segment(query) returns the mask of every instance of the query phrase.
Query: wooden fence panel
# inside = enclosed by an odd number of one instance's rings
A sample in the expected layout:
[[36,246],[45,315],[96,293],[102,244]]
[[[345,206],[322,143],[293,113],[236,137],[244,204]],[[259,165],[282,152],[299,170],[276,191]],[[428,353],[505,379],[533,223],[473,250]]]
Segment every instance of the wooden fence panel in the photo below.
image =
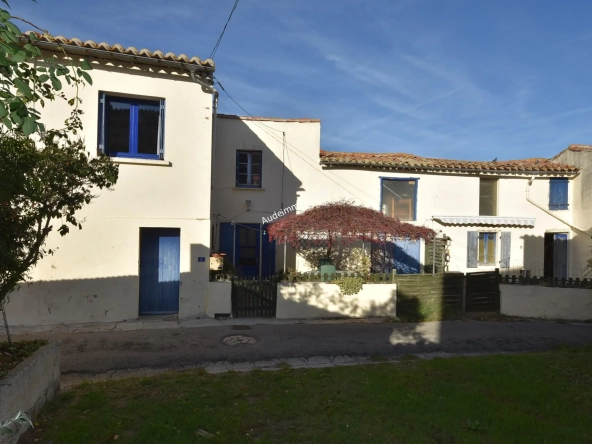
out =
[[421,318],[426,311],[462,311],[462,297],[464,282],[464,275],[461,273],[446,273],[444,274],[434,274],[396,275],[395,282],[397,285],[397,314],[404,317]]
[[480,312],[499,311],[500,307],[499,271],[497,270],[493,272],[481,272],[467,273],[466,278],[466,312]]
[[277,277],[251,279],[234,277],[232,280],[232,291],[231,296],[233,317],[276,317],[277,295]]

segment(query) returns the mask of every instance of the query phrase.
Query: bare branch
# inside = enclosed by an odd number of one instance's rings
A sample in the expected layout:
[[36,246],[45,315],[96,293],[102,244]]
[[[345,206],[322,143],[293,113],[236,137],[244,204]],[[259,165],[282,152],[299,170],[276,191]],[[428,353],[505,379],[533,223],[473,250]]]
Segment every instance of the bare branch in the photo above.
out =
[[50,35],[48,31],[44,29],[39,27],[33,23],[29,21],[18,16],[11,16],[11,18],[21,21],[28,24],[38,30],[44,33],[45,34]]

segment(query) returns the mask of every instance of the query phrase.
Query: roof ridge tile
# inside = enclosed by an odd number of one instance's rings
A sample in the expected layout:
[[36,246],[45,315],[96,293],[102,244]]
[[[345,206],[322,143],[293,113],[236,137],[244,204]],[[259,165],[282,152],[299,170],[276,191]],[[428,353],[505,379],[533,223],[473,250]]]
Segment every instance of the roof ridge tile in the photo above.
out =
[[97,49],[118,54],[124,54],[140,56],[155,59],[159,59],[185,63],[204,66],[215,68],[215,62],[210,58],[203,60],[198,57],[194,56],[190,58],[184,54],[177,55],[172,52],[167,52],[166,55],[160,50],[151,51],[144,48],[139,50],[133,46],[125,47],[118,43],[111,45],[105,42],[98,43],[92,40],[83,41],[78,38],[68,38],[60,35],[56,36],[52,36],[47,34],[43,34],[33,31],[27,31],[23,33],[27,36],[34,34],[40,42],[58,43],[58,44],[75,46],[83,48]]
[[422,157],[408,153],[371,153],[349,152],[333,152],[321,150],[320,155],[321,164],[348,165],[369,165],[424,169],[429,169],[433,168],[453,170],[468,169],[491,171],[505,171],[520,172],[535,171],[561,173],[574,173],[580,170],[576,167],[552,162],[546,158],[532,158],[496,161],[477,161]]

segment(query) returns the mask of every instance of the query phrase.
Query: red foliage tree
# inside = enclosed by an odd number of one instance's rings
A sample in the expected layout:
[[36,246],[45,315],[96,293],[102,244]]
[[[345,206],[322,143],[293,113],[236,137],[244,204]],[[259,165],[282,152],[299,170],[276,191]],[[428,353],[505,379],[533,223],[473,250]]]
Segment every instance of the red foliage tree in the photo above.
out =
[[329,257],[337,239],[341,239],[342,243],[346,245],[359,241],[383,244],[393,238],[404,238],[414,240],[429,240],[436,234],[432,229],[403,222],[398,219],[388,217],[382,213],[370,208],[353,204],[347,201],[335,201],[312,207],[301,214],[293,214],[269,226],[268,231],[270,241],[275,241],[281,244],[288,243],[297,249],[303,245],[327,245],[327,257]]

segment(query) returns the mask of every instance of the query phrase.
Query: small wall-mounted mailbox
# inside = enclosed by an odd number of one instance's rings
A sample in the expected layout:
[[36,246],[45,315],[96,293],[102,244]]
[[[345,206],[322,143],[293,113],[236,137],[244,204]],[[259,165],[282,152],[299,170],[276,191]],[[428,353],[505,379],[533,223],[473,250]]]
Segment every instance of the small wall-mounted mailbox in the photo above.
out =
[[211,254],[210,259],[210,270],[215,271],[221,271],[223,270],[223,266],[224,258],[225,254],[221,253],[217,254]]

